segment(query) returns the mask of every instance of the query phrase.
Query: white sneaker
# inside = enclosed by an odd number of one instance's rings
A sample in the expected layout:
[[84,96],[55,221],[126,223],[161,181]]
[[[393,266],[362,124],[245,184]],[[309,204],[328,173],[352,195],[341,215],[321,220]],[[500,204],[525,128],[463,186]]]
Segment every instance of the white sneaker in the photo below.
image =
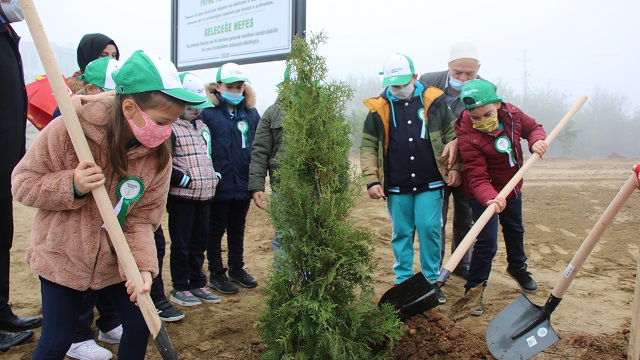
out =
[[122,325],[120,325],[115,328],[105,333],[101,331],[99,331],[98,340],[102,341],[109,344],[119,344],[123,331]]
[[113,358],[113,354],[109,350],[99,346],[93,339],[86,341],[72,344],[66,354],[69,358],[70,357],[74,359],[85,360],[108,360]]

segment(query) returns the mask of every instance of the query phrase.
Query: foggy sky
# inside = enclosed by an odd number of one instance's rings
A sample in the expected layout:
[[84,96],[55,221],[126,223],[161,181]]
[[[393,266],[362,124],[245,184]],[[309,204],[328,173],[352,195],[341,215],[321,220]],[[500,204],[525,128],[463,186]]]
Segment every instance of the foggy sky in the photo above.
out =
[[[446,70],[450,44],[463,39],[474,41],[479,48],[481,63],[480,75],[490,80],[500,79],[520,94],[524,85],[523,76],[525,64],[528,75],[527,86],[539,88],[551,87],[571,95],[571,99],[576,99],[582,94],[590,95],[599,87],[625,96],[634,108],[640,105],[640,78],[635,68],[640,60],[640,48],[638,44],[637,15],[640,11],[640,2],[636,0],[610,1],[547,0],[526,2],[489,0],[470,1],[397,0],[392,2],[376,0],[307,0],[307,32],[324,31],[329,38],[328,44],[321,48],[321,54],[326,57],[331,76],[341,78],[351,75],[375,76],[381,69],[385,59],[398,51],[412,57],[418,73]],[[125,60],[134,50],[141,49],[170,57],[171,0],[112,0],[108,2],[89,0],[34,0],[49,41],[75,49],[84,33],[102,32],[115,40],[121,52],[121,60]],[[275,100],[275,84],[282,80],[284,61],[243,65],[258,95],[258,110],[262,111]],[[26,40],[31,40],[26,23],[18,23],[13,27]],[[216,69],[194,71],[206,81],[213,81]]]

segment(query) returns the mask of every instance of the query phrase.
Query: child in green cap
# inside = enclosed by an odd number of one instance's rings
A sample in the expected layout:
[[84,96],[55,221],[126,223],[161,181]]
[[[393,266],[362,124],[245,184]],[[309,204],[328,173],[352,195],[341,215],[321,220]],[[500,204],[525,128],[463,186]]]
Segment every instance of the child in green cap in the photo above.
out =
[[[490,274],[492,261],[497,251],[497,242],[498,220],[502,226],[508,262],[507,273],[517,281],[522,290],[532,292],[537,291],[537,285],[527,270],[526,257],[524,246],[522,214],[522,179],[506,198],[497,195],[523,165],[521,138],[526,139],[531,152],[543,157],[547,147],[544,141],[546,134],[541,125],[512,104],[504,102],[496,93],[494,86],[489,81],[476,79],[469,82],[461,88],[460,99],[466,109],[457,120],[455,130],[458,137],[458,146],[463,162],[463,186],[476,222],[488,206],[496,203],[497,211],[478,236],[475,244],[468,277],[465,286],[466,290],[482,285],[484,291]],[[484,309],[481,296],[479,306],[472,314],[481,315]]]
[[179,79],[174,65],[163,57],[136,50],[113,76],[116,90],[95,95],[76,95],[72,101],[96,163],[78,159],[63,121],[57,118],[44,129],[12,173],[12,192],[14,199],[37,209],[26,257],[31,269],[40,277],[43,319],[42,334],[34,353],[33,359],[52,358],[62,359],[70,347],[84,294],[89,290],[104,290],[115,307],[122,322],[123,332],[118,349],[118,359],[145,359],[149,331],[141,312],[134,302],[133,286],[125,287],[125,278],[110,241],[91,191],[104,185],[108,193],[144,282],[141,292],[148,292],[159,268],[152,231],[159,226],[165,207],[170,177],[170,145],[171,125],[183,111],[186,104],[201,104],[207,99],[185,89]]
[[[439,267],[441,260],[441,236],[443,189],[445,185],[459,186],[461,176],[459,163],[448,169],[448,151],[457,151],[447,146],[455,143],[453,124],[455,118],[448,106],[443,91],[419,81],[410,57],[400,54],[395,54],[386,60],[383,67],[383,90],[379,97],[366,99],[364,103],[370,111],[365,120],[360,151],[361,167],[366,179],[369,196],[373,199],[386,198],[392,225],[392,235],[391,244],[395,259],[393,270],[396,275],[396,285],[413,276],[414,238],[417,231],[419,239],[421,269],[427,279],[435,282],[440,274]],[[445,294],[437,287],[437,296],[440,303],[446,302]]]
[[[209,291],[206,285],[207,277],[202,271],[209,231],[209,221],[211,204],[218,181],[212,161],[211,150],[211,136],[209,128],[203,122],[200,115],[202,109],[214,106],[209,100],[200,105],[188,106],[172,126],[172,168],[171,183],[167,204],[169,233],[171,238],[170,267],[173,289],[170,293],[170,301],[183,306],[195,306],[203,303],[220,303],[221,299]],[[205,96],[205,85],[194,73],[184,72],[178,74],[184,86],[194,92]]]
[[[210,275],[208,286],[223,294],[233,294],[239,291],[239,285],[245,288],[256,288],[258,281],[244,269],[244,234],[246,219],[252,195],[248,190],[249,164],[251,159],[252,147],[260,115],[255,107],[256,95],[249,83],[248,76],[242,67],[234,63],[226,63],[219,68],[216,75],[216,82],[208,85],[208,96],[215,107],[202,110],[203,121],[209,128],[211,133],[213,164],[220,178],[211,207],[209,239],[207,245],[207,256]],[[226,231],[227,241],[228,274],[222,258],[222,238]]]

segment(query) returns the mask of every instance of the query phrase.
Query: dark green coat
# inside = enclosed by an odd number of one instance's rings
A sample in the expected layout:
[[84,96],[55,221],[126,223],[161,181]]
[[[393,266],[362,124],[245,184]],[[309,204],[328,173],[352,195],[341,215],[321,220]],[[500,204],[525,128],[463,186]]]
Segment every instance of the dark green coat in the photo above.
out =
[[260,191],[265,191],[265,180],[268,172],[271,184],[278,182],[273,174],[279,167],[276,156],[281,151],[282,139],[282,120],[283,114],[279,106],[279,101],[277,101],[267,108],[264,113],[258,124],[254,139],[250,164],[249,169],[248,190],[252,193]]

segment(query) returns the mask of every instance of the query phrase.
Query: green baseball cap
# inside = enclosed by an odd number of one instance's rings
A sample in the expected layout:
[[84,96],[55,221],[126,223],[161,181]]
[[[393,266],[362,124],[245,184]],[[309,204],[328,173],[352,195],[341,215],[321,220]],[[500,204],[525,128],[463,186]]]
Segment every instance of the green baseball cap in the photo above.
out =
[[91,62],[87,65],[83,74],[78,77],[78,79],[101,88],[106,91],[114,90],[116,87],[112,74],[121,67],[122,63],[117,60],[110,57],[102,57]]
[[[204,82],[196,75],[190,72],[179,72],[179,78],[185,88],[191,91],[196,94],[206,97],[206,92]],[[194,108],[200,109],[208,107],[215,107],[213,103],[208,99],[203,103],[198,105],[190,105]]]
[[414,65],[412,61],[408,56],[399,53],[391,56],[384,62],[382,76],[383,74],[383,80],[382,87],[393,85],[400,86],[409,83],[415,74]]
[[222,82],[228,84],[240,81],[245,82],[249,82],[248,76],[242,68],[238,64],[232,63],[226,63],[219,68],[216,75],[216,82]]
[[276,84],[277,87],[280,87],[284,82],[289,80],[291,79],[290,72],[290,68],[291,67],[287,66],[283,74],[283,80]]
[[171,61],[157,55],[141,50],[136,50],[123,64],[119,70],[112,74],[115,83],[117,92],[121,94],[131,94],[152,91],[160,91],[174,98],[184,101],[189,105],[196,105],[204,103],[208,98],[194,93],[185,88],[180,81],[176,67]]
[[504,99],[496,94],[494,85],[488,81],[480,79],[474,79],[463,85],[460,91],[460,100],[464,105],[465,109],[471,109],[484,106],[490,104],[504,101]]

